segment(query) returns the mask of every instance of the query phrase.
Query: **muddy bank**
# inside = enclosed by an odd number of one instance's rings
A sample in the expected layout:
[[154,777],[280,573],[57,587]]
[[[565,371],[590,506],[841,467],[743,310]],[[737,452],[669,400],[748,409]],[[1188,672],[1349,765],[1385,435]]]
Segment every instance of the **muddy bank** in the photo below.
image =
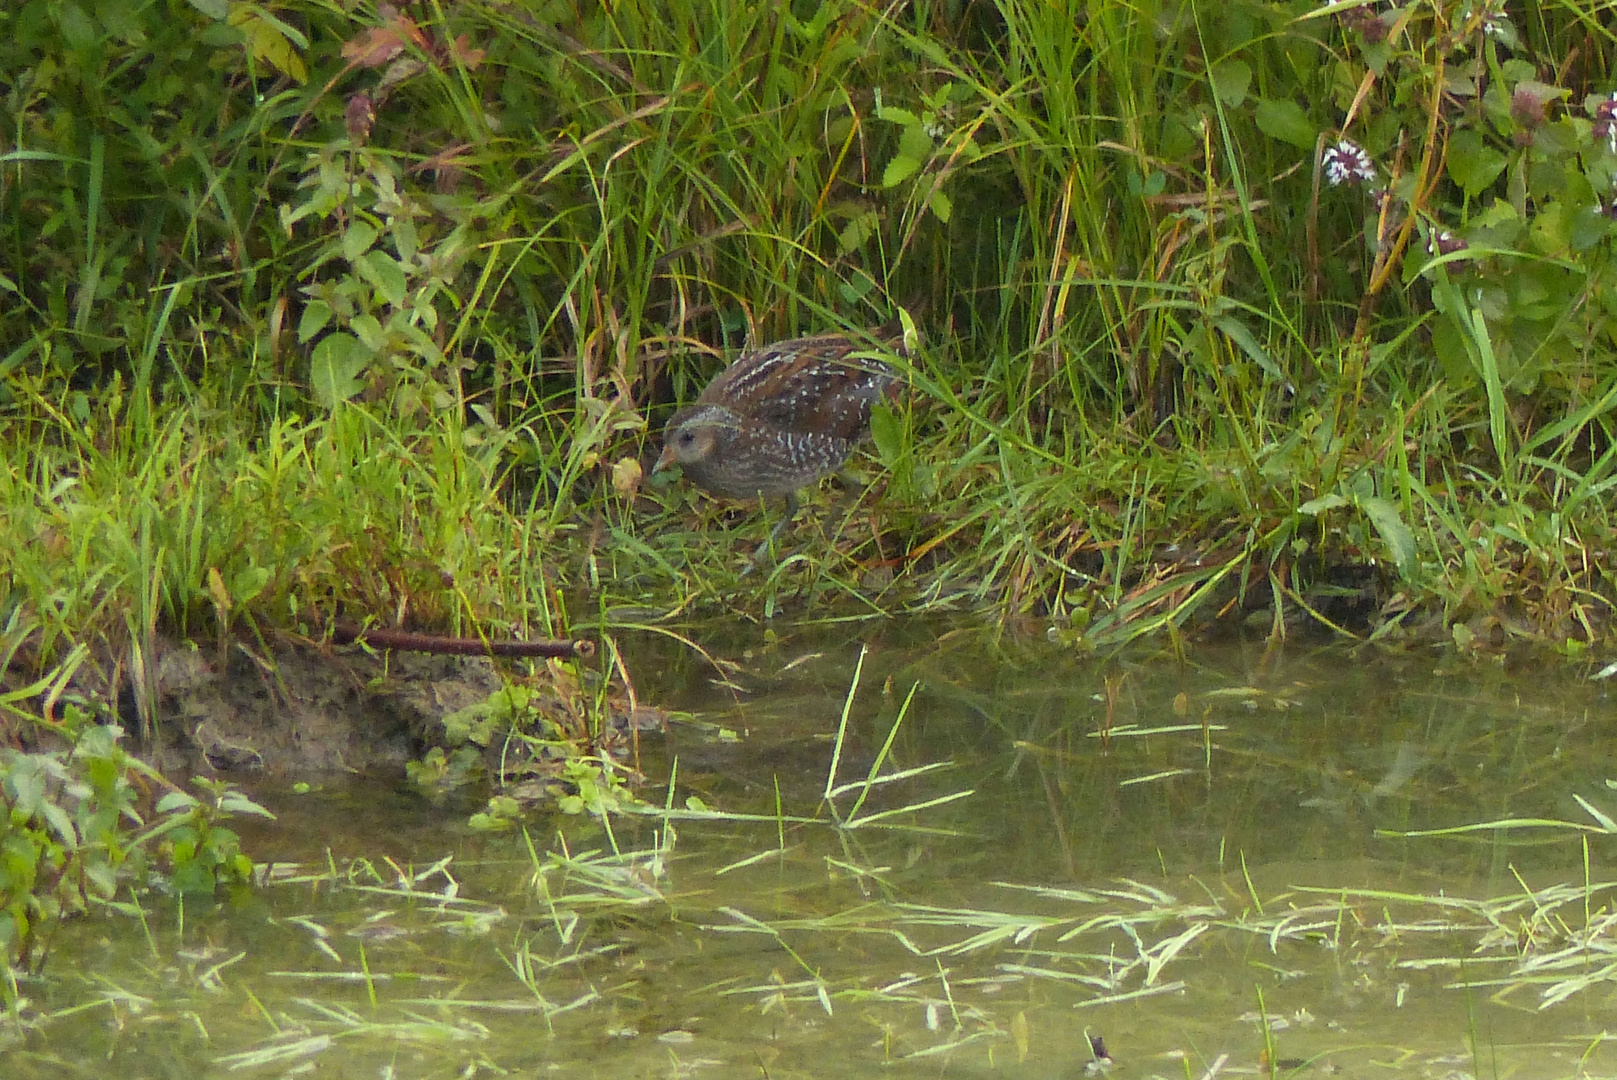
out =
[[[369,652],[357,646],[337,647],[281,640],[262,653],[234,644],[223,650],[209,650],[171,639],[160,639],[149,680],[131,678],[125,664],[88,662],[79,668],[66,689],[50,706],[55,715],[70,704],[125,728],[131,749],[164,771],[273,777],[314,777],[332,774],[398,774],[428,747],[443,742],[443,717],[485,701],[506,683],[490,658]],[[24,727],[17,734],[25,744],[39,734]],[[141,683],[149,683],[142,709]]]

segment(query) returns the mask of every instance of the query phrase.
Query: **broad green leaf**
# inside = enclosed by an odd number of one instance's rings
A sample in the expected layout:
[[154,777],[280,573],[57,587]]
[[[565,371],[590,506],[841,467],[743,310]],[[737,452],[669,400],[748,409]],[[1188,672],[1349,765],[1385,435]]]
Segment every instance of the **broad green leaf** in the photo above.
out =
[[300,344],[306,343],[319,333],[331,319],[332,312],[330,307],[324,300],[312,300],[305,307],[299,321],[297,337]]
[[379,320],[374,315],[362,314],[350,319],[350,328],[361,343],[369,350],[374,352],[382,349],[385,344],[385,334]]
[[36,756],[18,757],[5,774],[5,789],[0,793],[8,798],[13,815],[25,819],[37,813],[44,799],[47,779],[41,759]]
[[195,36],[196,43],[213,48],[239,47],[245,43],[246,37],[241,29],[222,21],[216,21],[203,28]]
[[366,281],[374,287],[382,300],[396,308],[403,307],[406,301],[408,285],[406,277],[398,262],[384,251],[374,249],[367,252],[354,263],[355,268]]
[[1416,551],[1414,536],[1408,525],[1404,523],[1395,504],[1385,499],[1373,496],[1360,498],[1357,502],[1379,533],[1402,577],[1408,578],[1414,567]]
[[1481,134],[1473,129],[1463,129],[1449,139],[1447,154],[1447,168],[1451,177],[1468,196],[1474,197],[1486,189],[1496,180],[1507,164],[1507,157],[1501,152],[1485,144]]
[[69,48],[72,52],[85,52],[95,49],[99,42],[99,33],[93,21],[79,4],[70,1],[56,5],[55,19],[56,24]]
[[171,791],[164,794],[157,803],[156,809],[159,814],[167,814],[182,809],[187,809],[195,806],[199,803],[196,798],[183,791]]
[[883,174],[882,186],[890,188],[900,183],[916,172],[920,167],[920,162],[912,157],[898,156],[888,162]]
[[898,417],[882,402],[878,402],[872,407],[871,418],[871,433],[878,455],[884,466],[890,467],[898,458],[903,446],[903,438],[902,425]]
[[201,862],[193,858],[178,866],[172,876],[171,882],[174,889],[179,893],[189,895],[210,894],[215,890],[216,883],[212,869]]
[[873,211],[864,211],[853,216],[839,234],[838,239],[839,254],[846,255],[860,248],[870,236],[878,230],[880,223],[878,215]]
[[247,814],[264,817],[273,820],[277,816],[269,810],[239,791],[229,790],[224,793],[220,800],[220,809],[232,814]]
[[237,603],[246,603],[257,597],[273,575],[267,567],[249,566],[234,576],[229,590],[232,599]]
[[344,233],[342,239],[343,256],[351,262],[356,260],[372,247],[379,233],[377,227],[367,221],[361,219],[353,222]]
[[1316,516],[1329,510],[1339,508],[1348,504],[1349,500],[1341,494],[1331,493],[1308,501],[1297,508],[1298,513],[1310,516]]
[[64,847],[69,850],[76,850],[78,846],[78,835],[71,817],[63,807],[50,799],[45,799],[39,805],[39,813]]
[[[1543,206],[1533,218],[1528,235],[1530,246],[1539,253],[1555,257],[1571,256],[1573,222],[1565,204],[1557,200]],[[1557,311],[1561,306],[1560,296],[1565,294],[1559,294],[1555,307]]]
[[905,128],[901,136],[899,146],[899,154],[922,161],[927,159],[932,155],[934,148],[934,141],[922,125],[916,124]]
[[1252,77],[1250,65],[1240,59],[1230,59],[1222,62],[1214,66],[1210,73],[1210,80],[1215,94],[1226,107],[1233,108],[1240,106],[1245,99]]
[[511,829],[515,823],[514,819],[493,815],[483,812],[472,814],[466,823],[470,829],[480,832],[493,832]]
[[1308,152],[1315,145],[1317,134],[1315,126],[1310,123],[1301,107],[1291,100],[1259,99],[1255,111],[1255,120],[1260,130],[1270,137]]
[[289,25],[255,4],[233,3],[227,20],[246,34],[248,52],[256,60],[263,61],[300,84],[307,82],[307,67],[297,48],[307,48],[307,39]]
[[328,410],[358,394],[362,384],[356,379],[366,362],[366,352],[356,338],[346,332],[334,332],[321,339],[314,349],[311,357],[310,378],[311,390],[317,402]]
[[1612,220],[1594,205],[1578,208],[1570,217],[1569,241],[1574,252],[1583,252],[1603,240],[1612,230]]

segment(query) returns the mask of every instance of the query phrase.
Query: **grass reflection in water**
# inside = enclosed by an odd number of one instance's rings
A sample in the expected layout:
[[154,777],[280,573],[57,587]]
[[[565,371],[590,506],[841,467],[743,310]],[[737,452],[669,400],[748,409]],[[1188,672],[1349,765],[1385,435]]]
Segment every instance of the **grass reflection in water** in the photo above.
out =
[[1596,725],[1599,690],[1570,676],[1538,679],[1529,698],[1493,670],[1442,672],[1410,658],[1343,664],[1340,653],[1253,665],[1238,651],[1201,664],[964,664],[943,644],[929,651],[760,659],[758,704],[706,701],[744,739],[718,746],[693,727],[669,735],[661,768],[676,779],[659,806],[606,823],[573,817],[530,822],[525,835],[470,834],[455,813],[373,786],[294,796],[258,790],[282,823],[250,843],[261,857],[282,850],[257,887],[203,909],[171,900],[67,924],[42,975],[16,983],[0,1033],[9,1077],[308,1075],[818,1076],[885,1072],[1178,1078],[1297,1069],[1444,1077],[1601,1075],[1616,1068],[1601,1032],[1617,959],[1612,874],[1602,872],[1613,826]]

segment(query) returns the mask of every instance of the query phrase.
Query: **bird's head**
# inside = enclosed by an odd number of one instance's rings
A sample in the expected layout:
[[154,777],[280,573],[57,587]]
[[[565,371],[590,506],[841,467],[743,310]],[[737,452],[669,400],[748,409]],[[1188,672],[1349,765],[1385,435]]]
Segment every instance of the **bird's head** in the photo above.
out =
[[663,450],[653,470],[654,474],[674,465],[685,467],[701,464],[712,457],[724,433],[736,426],[734,419],[727,410],[706,409],[690,415],[676,416],[665,430]]

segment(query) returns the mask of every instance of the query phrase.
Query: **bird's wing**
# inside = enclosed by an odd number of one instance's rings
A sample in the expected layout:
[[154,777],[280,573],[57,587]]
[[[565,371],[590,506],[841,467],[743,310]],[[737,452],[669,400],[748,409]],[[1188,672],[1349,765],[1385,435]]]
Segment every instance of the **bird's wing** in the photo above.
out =
[[874,359],[853,356],[864,344],[841,335],[825,335],[776,343],[741,356],[703,392],[702,401],[725,402],[730,408],[778,428],[845,439],[860,439],[868,419],[869,406],[893,381],[895,376],[890,367]]

